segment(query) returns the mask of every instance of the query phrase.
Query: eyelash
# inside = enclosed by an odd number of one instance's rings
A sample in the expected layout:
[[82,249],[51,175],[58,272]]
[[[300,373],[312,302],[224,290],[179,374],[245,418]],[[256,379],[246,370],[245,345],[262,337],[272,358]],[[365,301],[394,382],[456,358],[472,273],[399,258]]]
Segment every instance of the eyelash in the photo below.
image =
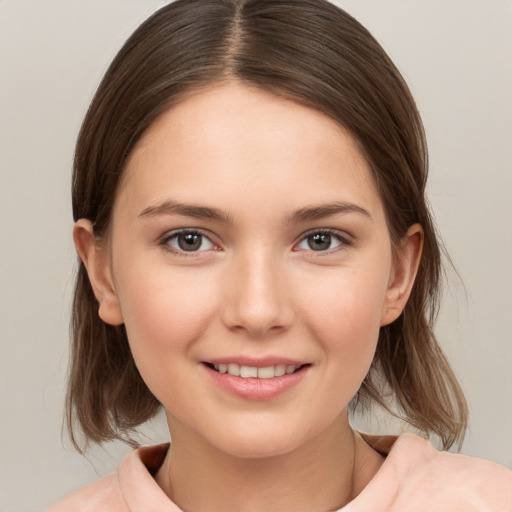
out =
[[[168,233],[161,239],[160,244],[168,251],[180,256],[189,257],[194,257],[201,253],[212,249],[193,251],[188,251],[172,247],[169,243],[173,240],[177,240],[180,235],[194,235],[202,237],[202,243],[205,239],[214,247],[218,248],[217,244],[213,242],[208,234],[199,229],[192,229],[184,228]],[[336,230],[330,229],[315,229],[302,235],[299,242],[293,245],[296,252],[302,249],[295,249],[299,244],[307,242],[308,238],[317,235],[326,235],[339,242],[338,246],[327,250],[315,251],[312,249],[303,249],[306,251],[319,256],[327,255],[351,246],[352,242],[347,235]]]
[[184,228],[167,233],[160,241],[160,245],[164,247],[164,249],[170,252],[179,256],[189,257],[193,257],[205,251],[187,251],[180,249],[174,248],[169,244],[173,240],[177,240],[180,235],[194,235],[202,237],[203,241],[206,240],[215,247],[219,247],[211,239],[206,233],[199,229],[192,229]]
[[317,235],[327,235],[331,237],[340,244],[336,247],[321,251],[315,251],[312,249],[305,249],[316,256],[320,256],[329,255],[340,250],[346,249],[348,247],[352,246],[352,241],[348,235],[344,233],[337,230],[326,228],[328,229],[316,229],[308,232],[303,235],[300,240],[299,244],[295,244],[294,248],[301,243],[307,242],[308,238]]

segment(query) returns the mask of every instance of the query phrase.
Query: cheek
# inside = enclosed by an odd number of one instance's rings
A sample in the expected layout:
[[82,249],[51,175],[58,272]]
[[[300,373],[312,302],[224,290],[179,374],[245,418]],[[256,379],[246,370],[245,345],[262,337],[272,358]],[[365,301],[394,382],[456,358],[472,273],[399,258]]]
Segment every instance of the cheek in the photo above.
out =
[[184,353],[193,349],[194,344],[200,337],[216,313],[214,286],[210,279],[193,279],[188,273],[147,265],[139,272],[131,265],[130,272],[119,276],[122,286],[117,291],[132,352],[143,379],[158,370],[164,361],[166,366],[171,366],[179,354],[182,360]]
[[322,326],[329,331],[348,332],[352,331],[365,330],[375,331],[379,327],[382,310],[385,300],[389,275],[383,267],[383,271],[379,269],[363,268],[343,269],[325,278],[320,282],[316,281],[316,286],[308,288],[307,295],[308,309],[314,313],[312,317],[317,325]]
[[354,382],[355,391],[366,374],[374,355],[379,334],[382,311],[385,300],[389,275],[386,264],[373,267],[368,266],[342,270],[319,283],[314,287],[310,287],[302,308],[308,319],[309,327],[324,350],[337,364],[342,365],[347,381]]

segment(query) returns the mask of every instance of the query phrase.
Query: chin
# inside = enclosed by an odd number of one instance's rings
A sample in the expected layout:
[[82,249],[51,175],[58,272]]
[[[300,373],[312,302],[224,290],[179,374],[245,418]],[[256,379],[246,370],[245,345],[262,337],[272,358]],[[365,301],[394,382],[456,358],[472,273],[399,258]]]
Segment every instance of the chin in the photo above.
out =
[[246,425],[238,428],[232,428],[225,430],[215,439],[210,438],[209,442],[219,450],[229,455],[243,459],[260,459],[285,455],[293,452],[308,443],[315,436],[305,430],[295,432],[291,425],[282,425],[278,427],[275,423],[270,425],[262,425],[255,422],[250,426]]
[[241,459],[261,459],[285,455],[294,451],[300,443],[297,444],[290,442],[290,439],[285,440],[275,439],[270,440],[267,438],[263,439],[231,438],[229,442],[224,445],[219,447],[227,454]]

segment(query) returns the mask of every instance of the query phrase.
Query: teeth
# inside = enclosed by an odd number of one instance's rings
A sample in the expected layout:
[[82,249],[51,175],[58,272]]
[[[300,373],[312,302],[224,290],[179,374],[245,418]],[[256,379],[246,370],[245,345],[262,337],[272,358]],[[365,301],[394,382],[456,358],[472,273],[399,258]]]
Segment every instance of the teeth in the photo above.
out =
[[257,378],[258,376],[258,368],[254,367],[244,366],[240,366],[240,377],[247,378],[251,377],[253,378]]
[[262,368],[258,368],[257,373],[257,377],[261,379],[269,379],[274,377],[275,375],[275,371],[274,367],[266,367]]
[[227,373],[234,376],[240,376],[240,366],[237,364],[228,364],[227,367]]
[[278,376],[282,376],[286,374],[286,365],[277,365],[274,370],[276,378]]
[[244,378],[249,378],[270,379],[276,377],[280,377],[294,372],[300,367],[293,365],[280,365],[265,367],[251,367],[232,363],[230,364],[214,364],[213,366],[215,370],[221,373],[226,373],[234,376],[238,376]]

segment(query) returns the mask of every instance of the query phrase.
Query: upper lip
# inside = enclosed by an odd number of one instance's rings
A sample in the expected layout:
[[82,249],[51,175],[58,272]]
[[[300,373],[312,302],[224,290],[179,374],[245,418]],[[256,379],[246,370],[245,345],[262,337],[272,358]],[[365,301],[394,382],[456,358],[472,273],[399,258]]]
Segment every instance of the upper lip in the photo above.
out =
[[210,359],[203,361],[204,363],[217,364],[236,364],[243,366],[262,368],[281,365],[292,366],[301,366],[309,363],[285,357],[271,356],[257,358],[245,356],[231,356],[227,357],[219,357]]

